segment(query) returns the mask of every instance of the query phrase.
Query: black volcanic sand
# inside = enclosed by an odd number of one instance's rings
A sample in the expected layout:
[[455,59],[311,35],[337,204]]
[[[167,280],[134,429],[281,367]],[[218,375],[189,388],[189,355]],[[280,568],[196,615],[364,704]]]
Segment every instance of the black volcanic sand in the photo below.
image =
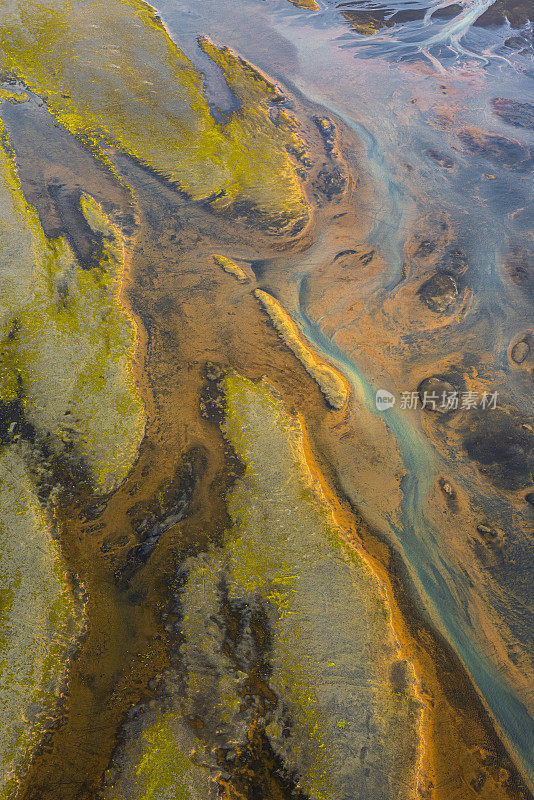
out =
[[521,103],[510,99],[502,98],[494,98],[492,101],[492,107],[495,114],[507,123],[515,127],[529,129],[534,129],[534,105],[527,102]]
[[497,0],[476,20],[475,25],[482,27],[497,25],[502,25],[505,21],[509,21],[512,27],[517,28],[532,20],[534,16],[534,11],[531,3],[526,0]]
[[490,161],[518,171],[530,171],[534,163],[534,158],[529,148],[521,144],[516,140],[495,134],[485,133],[472,126],[461,131],[457,134],[463,144],[474,154]]

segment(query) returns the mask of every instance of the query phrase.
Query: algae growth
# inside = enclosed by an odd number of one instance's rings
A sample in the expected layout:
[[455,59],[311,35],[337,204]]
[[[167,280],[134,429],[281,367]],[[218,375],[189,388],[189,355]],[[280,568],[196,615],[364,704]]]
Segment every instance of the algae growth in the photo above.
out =
[[106,0],[85,0],[53,5],[21,0],[4,13],[0,42],[2,71],[18,77],[33,92],[43,98],[54,117],[72,133],[84,139],[103,158],[109,145],[133,156],[168,179],[194,199],[208,201],[216,210],[235,206],[236,210],[257,214],[265,224],[279,228],[301,226],[307,221],[307,207],[289,150],[302,149],[291,119],[282,115],[277,125],[270,119],[269,106],[284,100],[275,86],[228,49],[220,49],[205,38],[198,43],[207,55],[218,65],[241,106],[224,122],[215,122],[203,93],[203,76],[171,40],[150,7],[139,0],[111,3]]

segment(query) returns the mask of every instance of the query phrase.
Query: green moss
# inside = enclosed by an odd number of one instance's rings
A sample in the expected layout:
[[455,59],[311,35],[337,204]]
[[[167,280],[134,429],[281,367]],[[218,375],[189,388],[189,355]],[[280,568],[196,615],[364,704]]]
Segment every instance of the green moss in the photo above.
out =
[[26,92],[15,90],[17,91],[10,90],[4,87],[0,87],[0,102],[7,101],[16,104],[26,102],[30,100],[29,96]]
[[169,724],[170,714],[160,720],[148,729],[143,735],[146,747],[146,751],[136,769],[136,774],[143,787],[142,800],[153,800],[162,790],[171,789],[176,800],[190,800],[193,796],[185,779],[188,771],[196,767],[181,751],[177,745],[175,738]]
[[86,465],[96,490],[108,492],[122,481],[133,464],[144,430],[144,410],[133,379],[132,366],[136,342],[134,323],[123,308],[120,298],[124,260],[123,246],[119,233],[107,219],[99,205],[90,197],[82,196],[81,208],[91,228],[102,236],[102,253],[99,264],[88,270],[80,267],[66,239],[49,240],[45,237],[35,211],[25,202],[10,154],[0,147],[0,203],[6,222],[4,238],[12,256],[11,270],[0,282],[0,310],[2,314],[0,372],[0,403],[21,399],[26,415],[39,432],[54,434],[58,443],[73,444]]
[[13,797],[17,779],[24,770],[35,747],[41,738],[45,722],[44,715],[51,712],[57,701],[56,695],[66,675],[66,656],[75,638],[81,631],[82,620],[76,610],[66,579],[65,568],[51,535],[48,521],[42,511],[20,452],[13,446],[0,452],[0,583],[1,587],[0,630],[0,799],[5,800]]
[[[275,399],[266,389],[230,372],[225,378],[227,416],[222,429],[246,468],[228,500],[228,510],[233,523],[226,540],[230,597],[241,603],[262,602],[268,614],[272,638],[270,649],[271,675],[269,685],[279,698],[278,710],[266,731],[273,747],[299,779],[299,787],[314,800],[347,800],[364,792],[378,796],[390,796],[394,784],[397,798],[411,797],[417,736],[412,715],[413,682],[408,682],[407,698],[398,698],[390,680],[390,666],[397,657],[397,646],[390,624],[388,610],[378,580],[354,550],[347,547],[326,500],[306,463],[300,422],[288,416],[281,401]],[[367,776],[357,754],[365,745],[370,763],[381,767]],[[398,739],[398,729],[405,731],[402,743]],[[366,726],[370,714],[372,735]],[[288,725],[289,736],[280,733]]]
[[271,224],[282,226],[307,219],[307,210],[294,167],[286,150],[297,138],[286,126],[275,126],[268,114],[268,103],[277,93],[273,86],[228,50],[220,50],[204,39],[201,47],[222,69],[229,84],[241,102],[241,107],[225,124],[218,124],[209,112],[201,74],[171,40],[149,6],[138,0],[124,0],[112,4],[107,0],[79,0],[53,7],[28,0],[19,3],[17,12],[4,14],[0,43],[3,54],[3,69],[18,76],[32,91],[43,97],[55,118],[73,134],[83,137],[102,158],[108,143],[128,153],[174,182],[196,199],[211,199],[215,208],[225,208],[236,201],[250,205]]
[[231,275],[241,282],[247,282],[247,276],[243,269],[240,266],[230,259],[226,257],[218,255],[214,255],[213,257],[216,263],[227,273]]
[[[120,760],[120,773],[113,786],[105,792],[104,796],[110,800],[191,800],[211,796],[210,771],[196,761],[202,758],[203,745],[180,720],[180,713],[176,707],[164,713],[150,711],[145,714],[142,733],[136,729],[135,736],[125,740]],[[196,758],[185,753],[197,753]]]

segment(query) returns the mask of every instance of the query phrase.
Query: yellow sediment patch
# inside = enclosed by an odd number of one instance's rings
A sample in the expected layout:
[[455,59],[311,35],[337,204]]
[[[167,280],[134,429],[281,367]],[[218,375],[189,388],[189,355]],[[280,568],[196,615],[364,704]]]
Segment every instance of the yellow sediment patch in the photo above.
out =
[[287,345],[301,362],[312,378],[316,381],[329,404],[336,409],[341,409],[346,404],[349,394],[348,386],[345,380],[335,369],[318,358],[303,338],[296,325],[277,300],[265,291],[257,289],[253,292],[269,316],[273,324]]
[[305,9],[319,11],[319,6],[315,0],[289,0],[294,6]]
[[241,282],[247,282],[248,278],[245,272],[240,266],[230,259],[224,256],[214,255],[213,257],[216,263],[226,272],[234,277]]

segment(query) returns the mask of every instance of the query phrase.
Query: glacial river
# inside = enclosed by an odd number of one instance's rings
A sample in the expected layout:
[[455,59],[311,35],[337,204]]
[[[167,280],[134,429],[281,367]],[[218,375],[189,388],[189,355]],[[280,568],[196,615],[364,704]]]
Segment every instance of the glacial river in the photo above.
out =
[[[503,46],[511,33],[508,26],[487,28],[473,25],[490,5],[489,0],[468,1],[460,5],[438,0],[430,4],[413,0],[393,0],[389,4],[342,3],[320,0],[318,12],[295,8],[283,0],[205,0],[193,3],[176,0],[157,0],[157,9],[173,39],[203,71],[209,62],[196,47],[196,37],[202,34],[233,48],[261,69],[342,120],[358,136],[366,157],[365,168],[374,190],[373,220],[367,244],[380,251],[386,263],[379,287],[384,299],[403,281],[407,236],[418,219],[447,219],[469,265],[469,283],[477,310],[458,321],[453,340],[473,347],[473,339],[490,354],[509,401],[522,413],[532,413],[532,392],[505,367],[508,343],[532,322],[532,295],[508,281],[500,268],[513,243],[532,257],[528,228],[532,215],[532,158],[518,167],[513,149],[534,146],[533,123],[512,126],[492,113],[491,101],[496,97],[523,103],[532,91],[532,53]],[[488,641],[469,616],[470,576],[447,559],[439,527],[428,509],[428,495],[438,475],[454,470],[455,480],[497,525],[506,526],[510,511],[507,495],[496,493],[487,498],[476,479],[476,469],[462,456],[437,451],[414,417],[398,406],[385,412],[376,411],[375,392],[382,384],[359,367],[358,352],[349,353],[336,343],[336,332],[307,309],[307,281],[313,270],[313,258],[289,265],[296,298],[291,310],[309,340],[349,378],[355,397],[374,414],[382,414],[403,461],[402,499],[397,520],[383,519],[390,538],[403,555],[429,613],[460,656],[518,760],[534,780],[534,723],[528,711],[528,697],[510,685]],[[521,596],[524,606],[515,608],[502,601],[495,614],[516,619],[515,634],[527,650],[534,637],[528,622],[528,601],[513,572],[525,572],[529,559],[521,539],[529,509],[514,515],[510,535],[514,542],[515,566],[502,567],[500,580],[505,596]],[[512,140],[511,150],[496,155],[479,148],[464,149],[456,133],[474,128]],[[215,69],[207,72],[207,91],[223,112],[231,112],[233,100]],[[369,37],[356,28],[366,24],[365,13],[386,24]],[[366,504],[355,481],[352,487],[354,501]],[[414,387],[391,383],[386,388],[400,392]],[[436,159],[455,166],[446,170],[436,167]]]

